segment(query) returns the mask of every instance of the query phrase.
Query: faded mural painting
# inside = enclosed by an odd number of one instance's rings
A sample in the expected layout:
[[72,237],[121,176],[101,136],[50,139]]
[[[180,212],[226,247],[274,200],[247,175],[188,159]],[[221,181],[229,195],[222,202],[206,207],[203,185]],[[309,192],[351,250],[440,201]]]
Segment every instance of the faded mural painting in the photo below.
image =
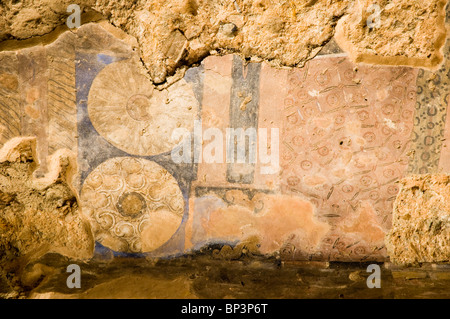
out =
[[[96,24],[85,24],[76,33],[66,32],[52,44],[9,52],[0,52],[0,124],[1,144],[16,136],[36,136],[39,167],[35,174],[40,177],[47,174],[47,157],[62,148],[71,150],[77,157],[77,171],[73,182],[83,214],[89,220],[99,255],[111,250],[116,256],[177,256],[216,244],[234,246],[241,243],[254,246],[262,254],[279,254],[283,260],[359,261],[386,261],[385,235],[391,227],[393,203],[399,190],[397,181],[409,173],[449,172],[447,138],[449,131],[447,118],[448,92],[448,58],[437,72],[402,66],[374,66],[354,63],[337,48],[326,48],[302,68],[278,69],[263,63],[244,61],[238,55],[210,56],[197,66],[188,69],[181,80],[164,89],[155,88],[148,79],[138,56],[128,41]],[[266,129],[268,153],[279,150],[278,170],[268,174],[261,169],[265,164],[259,161],[240,163],[223,161],[211,162],[196,160],[174,163],[172,154],[187,137],[173,139],[172,132],[180,127],[195,134],[195,122],[201,122],[203,152],[213,141],[205,137],[204,131],[216,128],[225,138],[227,129]],[[246,143],[245,158],[249,159],[252,143]],[[191,158],[200,155],[194,146]],[[220,145],[227,154],[226,141]],[[448,45],[443,51],[448,56]]]

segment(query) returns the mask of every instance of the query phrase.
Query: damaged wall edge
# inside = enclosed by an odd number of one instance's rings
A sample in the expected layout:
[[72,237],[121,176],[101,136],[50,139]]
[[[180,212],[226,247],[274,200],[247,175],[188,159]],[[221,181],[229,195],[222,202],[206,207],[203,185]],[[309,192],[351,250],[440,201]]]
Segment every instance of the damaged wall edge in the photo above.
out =
[[[86,12],[82,21],[100,21],[105,16],[109,22],[137,40],[141,58],[153,82],[163,88],[180,79],[186,69],[201,62],[206,56],[236,53],[245,58],[253,58],[259,61],[265,61],[276,67],[302,67],[306,61],[312,59],[333,36],[353,61],[382,65],[402,65],[436,69],[443,60],[441,51],[446,38],[445,19],[446,0],[429,0],[411,4],[406,1],[397,1],[393,3],[384,0],[355,2],[351,1],[302,1],[290,4],[283,2],[273,4],[265,0],[238,0],[239,12],[233,1],[212,3],[205,0],[140,0],[123,6],[121,1],[97,1],[85,0],[78,4]],[[24,12],[25,2],[5,2],[0,8],[0,24],[3,28],[0,39],[13,39],[0,42],[0,51],[16,49],[20,47],[47,43],[68,29],[64,24],[68,14],[65,9],[72,2],[67,0],[57,4],[34,0]],[[382,8],[380,15],[381,23],[379,28],[368,28],[366,21],[371,13],[367,10],[373,3]],[[55,31],[42,35],[42,29]]]

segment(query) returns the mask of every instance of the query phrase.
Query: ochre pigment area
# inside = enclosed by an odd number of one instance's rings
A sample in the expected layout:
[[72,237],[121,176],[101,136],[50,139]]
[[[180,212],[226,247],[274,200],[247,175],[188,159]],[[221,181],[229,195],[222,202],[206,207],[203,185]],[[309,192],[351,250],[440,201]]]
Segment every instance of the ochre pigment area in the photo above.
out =
[[386,244],[391,262],[404,265],[431,262],[450,262],[450,249],[449,245],[450,237],[450,175],[441,175],[415,175],[404,178],[400,182],[400,191],[394,204],[393,219],[393,226],[386,238]]

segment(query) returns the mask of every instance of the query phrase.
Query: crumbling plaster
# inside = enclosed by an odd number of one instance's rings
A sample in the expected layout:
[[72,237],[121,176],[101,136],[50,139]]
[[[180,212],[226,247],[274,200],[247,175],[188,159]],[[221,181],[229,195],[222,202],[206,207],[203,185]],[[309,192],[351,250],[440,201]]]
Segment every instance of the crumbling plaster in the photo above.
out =
[[[198,63],[207,56],[214,54],[220,55],[235,53],[254,61],[264,60],[277,67],[303,66],[306,61],[314,57],[333,36],[354,61],[378,64],[396,64],[435,68],[443,61],[441,50],[445,40],[445,0],[408,1],[402,0],[356,0],[306,0],[296,1],[240,0],[171,0],[105,1],[81,0],[76,3],[83,9],[85,22],[105,19],[136,39],[141,58],[154,84],[169,84],[180,78],[187,68]],[[32,0],[18,1],[9,0],[0,6],[0,42],[0,49],[5,51],[18,46],[53,41],[58,33],[66,30],[67,8],[73,1]],[[379,18],[380,24],[375,26],[370,25]]]

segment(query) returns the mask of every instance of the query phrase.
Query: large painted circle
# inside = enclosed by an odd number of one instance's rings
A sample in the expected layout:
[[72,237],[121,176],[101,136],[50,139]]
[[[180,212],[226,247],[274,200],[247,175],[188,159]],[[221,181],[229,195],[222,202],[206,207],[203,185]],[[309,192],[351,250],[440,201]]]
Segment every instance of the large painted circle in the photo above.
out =
[[126,60],[113,63],[105,67],[95,78],[90,89],[88,97],[88,112],[91,122],[98,133],[114,146],[130,154],[145,156],[156,155],[172,150],[181,140],[172,140],[172,132],[179,127],[192,131],[199,106],[191,85],[182,79],[162,91],[156,89],[142,71],[142,66],[132,60]]
[[157,163],[144,159],[129,157],[121,157],[108,160],[101,164],[90,173],[83,184],[81,195],[82,211],[90,219],[95,239],[103,245],[115,251],[133,253],[150,252],[158,248],[170,239],[180,226],[184,210],[184,199],[177,182],[171,174]]

